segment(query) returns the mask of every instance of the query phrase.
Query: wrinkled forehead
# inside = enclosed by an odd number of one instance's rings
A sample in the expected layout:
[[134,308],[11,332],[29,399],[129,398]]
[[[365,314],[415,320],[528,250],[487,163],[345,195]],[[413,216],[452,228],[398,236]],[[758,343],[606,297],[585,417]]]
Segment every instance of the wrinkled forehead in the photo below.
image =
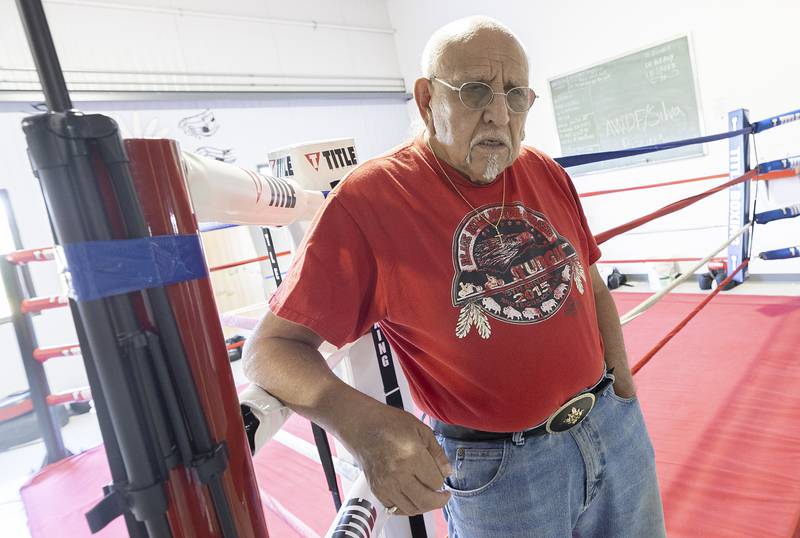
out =
[[442,51],[437,76],[448,77],[452,83],[460,83],[468,81],[482,81],[489,82],[502,75],[504,82],[511,82],[517,85],[528,85],[529,68],[526,54],[520,43],[512,36],[496,31],[487,30],[456,41],[451,41]]

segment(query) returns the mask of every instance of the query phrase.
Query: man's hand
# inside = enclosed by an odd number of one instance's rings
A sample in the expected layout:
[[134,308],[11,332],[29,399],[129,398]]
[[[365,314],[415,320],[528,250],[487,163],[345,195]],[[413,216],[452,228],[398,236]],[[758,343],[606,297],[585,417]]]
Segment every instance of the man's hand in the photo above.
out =
[[243,349],[245,372],[250,379],[291,409],[315,422],[340,439],[359,461],[373,493],[388,508],[397,507],[396,514],[409,515],[422,513],[442,507],[449,500],[449,492],[441,491],[443,481],[451,472],[446,456],[429,428],[411,414],[379,402],[347,385],[333,374],[317,350],[323,339],[307,328],[267,313]]
[[437,442],[431,429],[411,414],[401,410],[380,404],[364,414],[358,430],[343,440],[359,461],[374,495],[388,508],[397,507],[396,515],[415,515],[441,508],[449,501],[450,493],[442,490],[444,480],[452,471],[446,456]]
[[613,388],[615,394],[620,397],[628,399],[633,398],[636,394],[636,388],[630,375],[627,375],[627,382],[623,380],[617,379],[614,381]]

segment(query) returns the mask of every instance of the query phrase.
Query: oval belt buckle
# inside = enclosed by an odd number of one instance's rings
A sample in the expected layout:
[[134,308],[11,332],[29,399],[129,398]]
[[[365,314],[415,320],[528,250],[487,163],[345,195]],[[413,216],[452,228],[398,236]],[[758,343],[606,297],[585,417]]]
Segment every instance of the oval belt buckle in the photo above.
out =
[[597,398],[592,392],[587,392],[574,397],[559,408],[548,420],[545,426],[547,433],[553,433],[562,432],[568,430],[579,423],[586,417],[593,407]]

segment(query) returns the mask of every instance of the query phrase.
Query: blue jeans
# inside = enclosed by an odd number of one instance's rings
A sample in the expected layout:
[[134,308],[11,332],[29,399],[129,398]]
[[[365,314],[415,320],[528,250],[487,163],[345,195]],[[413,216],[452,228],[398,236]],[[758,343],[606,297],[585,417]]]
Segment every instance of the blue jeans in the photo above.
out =
[[655,470],[654,454],[637,398],[625,399],[614,394],[612,385],[599,395],[595,407],[582,422],[568,431],[524,439],[524,444],[515,444],[511,441],[466,442],[437,436],[452,466],[454,472],[445,483],[453,495],[444,509],[451,538],[658,538],[666,536],[661,502]]

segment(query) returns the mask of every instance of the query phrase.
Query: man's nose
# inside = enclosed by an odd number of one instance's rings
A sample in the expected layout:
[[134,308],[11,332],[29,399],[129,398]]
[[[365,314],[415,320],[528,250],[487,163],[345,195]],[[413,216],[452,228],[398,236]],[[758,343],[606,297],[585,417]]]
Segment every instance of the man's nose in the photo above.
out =
[[509,112],[506,101],[506,95],[496,92],[491,102],[484,110],[483,118],[485,122],[501,126],[507,125],[509,121]]

